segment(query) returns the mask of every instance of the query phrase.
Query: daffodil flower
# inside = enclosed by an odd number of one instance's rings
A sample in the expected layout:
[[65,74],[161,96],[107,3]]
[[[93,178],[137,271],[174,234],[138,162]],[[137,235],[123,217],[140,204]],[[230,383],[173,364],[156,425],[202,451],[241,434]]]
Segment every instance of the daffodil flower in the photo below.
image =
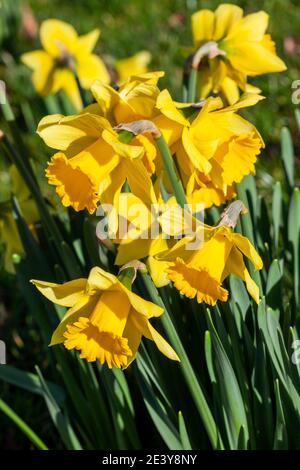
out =
[[81,87],[88,89],[96,79],[100,79],[105,83],[109,83],[110,79],[109,74],[102,60],[96,55],[92,53],[100,34],[100,30],[96,29],[85,35],[79,36],[73,27],[69,24],[57,19],[48,19],[41,24],[40,31],[40,39],[43,49],[30,52],[23,54],[21,58],[22,62],[33,70],[32,80],[34,86],[38,93],[45,96],[54,94],[60,90],[64,90],[76,108],[81,109],[82,105],[74,73],[74,69],[79,77]]
[[171,149],[172,153],[176,155],[183,183],[186,189],[189,203],[203,203],[205,207],[209,207],[213,204],[219,204],[234,196],[234,183],[240,182],[244,176],[254,173],[256,159],[264,145],[263,141],[255,126],[237,114],[239,109],[254,105],[264,97],[251,93],[244,94],[236,104],[224,108],[221,98],[208,98],[199,111],[196,107],[189,118],[182,112],[188,107],[193,110],[193,105],[188,103],[177,103],[173,101],[168,91],[164,89],[157,98],[157,106],[161,114],[153,120],[164,136]]
[[56,304],[68,307],[68,310],[57,328],[54,332],[51,341],[51,345],[62,343],[69,350],[75,349],[80,351],[80,357],[90,362],[98,360],[109,367],[126,368],[135,358],[143,336],[153,341],[161,352],[169,359],[179,361],[177,354],[161,335],[154,329],[149,320],[154,317],[160,317],[163,313],[163,309],[157,305],[145,300],[125,287],[115,276],[95,266],[90,272],[88,279],[78,279],[61,284],[57,284],[36,280],[31,281],[45,297]]
[[269,16],[263,11],[243,16],[243,11],[239,6],[228,4],[221,4],[214,12],[207,9],[200,10],[192,15],[192,29],[194,45],[197,49],[208,43],[213,44],[222,54],[214,55],[205,62],[201,62],[199,68],[199,98],[205,98],[212,92],[220,92],[224,94],[230,104],[236,102],[239,97],[239,88],[246,92],[259,91],[247,83],[247,78],[267,73],[285,71],[286,67],[283,61],[276,55],[275,44],[270,35],[265,33],[268,27]]
[[204,302],[210,305],[215,305],[218,300],[227,301],[228,297],[228,291],[222,286],[222,282],[226,279],[228,275],[233,274],[242,279],[246,284],[247,289],[249,293],[258,304],[259,302],[259,288],[251,277],[247,268],[244,262],[243,256],[246,256],[252,263],[255,269],[262,269],[263,265],[260,257],[253,246],[246,237],[234,232],[230,227],[224,225],[216,228],[211,228],[211,233],[207,232],[204,243],[198,250],[190,250],[186,249],[186,244],[192,240],[188,239],[179,241],[177,247],[175,246],[171,252],[161,257],[162,260],[171,262],[167,271],[169,279],[173,282],[175,287],[184,295],[190,298],[196,298],[199,303]]
[[85,209],[92,213],[96,210],[98,201],[111,204],[115,204],[124,183],[128,181],[132,193],[151,204],[154,194],[151,179],[142,160],[152,148],[141,139],[133,139],[130,144],[123,143],[119,140],[118,135],[111,126],[108,120],[98,115],[86,112],[77,115],[66,117],[59,115],[54,115],[43,118],[38,127],[38,133],[49,147],[59,150],[52,158],[46,170],[46,175],[50,184],[55,186],[64,206],[71,206],[77,211]]

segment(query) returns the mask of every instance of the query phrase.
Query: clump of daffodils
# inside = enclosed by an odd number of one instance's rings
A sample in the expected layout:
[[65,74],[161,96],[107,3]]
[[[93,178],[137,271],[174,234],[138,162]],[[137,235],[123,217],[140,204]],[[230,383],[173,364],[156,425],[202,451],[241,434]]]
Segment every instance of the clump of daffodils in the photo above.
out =
[[[55,151],[46,168],[47,181],[54,187],[64,206],[94,214],[100,207],[109,205],[112,210],[104,209],[110,242],[114,244],[115,264],[120,267],[136,260],[143,260],[157,288],[169,284],[184,296],[212,305],[219,301],[226,302],[229,296],[225,281],[231,273],[245,282],[247,290],[257,304],[260,300],[260,293],[245,264],[246,257],[256,270],[262,269],[262,260],[248,239],[235,231],[238,216],[246,209],[237,200],[226,209],[218,225],[211,227],[198,219],[197,211],[232,201],[236,196],[236,186],[245,176],[255,173],[255,165],[264,147],[264,142],[255,126],[239,114],[245,108],[254,106],[263,99],[258,90],[248,84],[248,77],[285,70],[285,65],[276,54],[274,43],[266,32],[269,17],[263,12],[243,16],[243,10],[233,5],[220,5],[216,11],[202,10],[191,16],[195,50],[191,59],[191,73],[197,72],[196,99],[185,102],[174,101],[169,91],[160,88],[159,81],[164,72],[145,72],[150,55],[145,54],[118,64],[119,77],[124,78],[131,63],[135,71],[117,86],[110,85],[104,64],[91,53],[98,35],[95,31],[81,38],[66,24],[51,19],[41,27],[41,41],[45,50],[27,54],[22,58],[34,71],[33,79],[38,90],[45,93],[69,86],[68,93],[78,105],[76,82],[66,58],[72,57],[83,86],[90,89],[94,101],[72,116],[54,115],[43,117],[36,130],[45,143]],[[163,314],[162,308],[144,299],[142,290],[137,291],[132,278],[129,286],[122,283],[122,278],[96,267],[91,270],[88,279],[77,279],[61,285],[37,280],[32,281],[41,293],[51,301],[69,308],[53,335],[51,345],[63,343],[66,348],[79,350],[81,358],[91,361],[98,360],[109,367],[127,367],[136,356],[142,337],[152,340],[163,354],[173,360],[178,360],[177,354],[154,328],[150,320]],[[195,87],[195,81],[190,80],[190,87]],[[103,232],[96,234],[102,240]]]

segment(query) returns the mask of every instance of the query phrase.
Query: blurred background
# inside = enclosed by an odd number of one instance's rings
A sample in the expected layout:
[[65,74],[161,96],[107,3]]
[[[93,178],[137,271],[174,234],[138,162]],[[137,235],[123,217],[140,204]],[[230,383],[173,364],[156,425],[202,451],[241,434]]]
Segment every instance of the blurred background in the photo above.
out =
[[[116,60],[126,58],[142,50],[151,52],[150,70],[163,70],[167,73],[160,83],[161,88],[169,87],[175,98],[180,100],[181,92],[182,66],[186,56],[186,49],[192,45],[190,26],[190,15],[201,7],[214,9],[223,2],[216,0],[205,1],[195,0],[153,0],[146,2],[142,0],[33,0],[29,1],[13,0],[0,0],[0,79],[5,81],[8,93],[20,126],[24,128],[24,138],[28,147],[32,149],[40,165],[41,176],[49,152],[35,135],[36,124],[42,116],[49,113],[43,100],[37,96],[31,85],[30,72],[19,60],[21,54],[39,47],[38,29],[41,22],[48,18],[58,18],[71,23],[81,35],[95,28],[101,28],[101,36],[95,51],[101,55],[108,67],[112,67]],[[273,182],[282,178],[282,171],[280,159],[280,133],[283,126],[289,126],[298,156],[299,143],[295,111],[296,107],[292,102],[292,82],[300,78],[300,15],[299,0],[241,0],[234,3],[244,8],[246,13],[264,9],[270,16],[269,30],[277,45],[278,54],[287,63],[287,72],[255,78],[250,82],[261,88],[266,100],[260,105],[250,109],[245,114],[258,128],[266,142],[267,146],[260,159],[257,170],[257,184],[266,198],[271,197]],[[7,344],[10,364],[25,369],[27,364],[43,364],[44,352],[40,347],[41,341],[32,315],[29,315],[23,299],[14,286],[15,279],[0,268],[0,336]],[[1,382],[1,398],[14,403],[14,409],[35,429],[40,430],[40,436],[47,436],[47,441],[51,446],[51,427],[43,400],[35,395],[24,394],[21,390]],[[23,448],[29,445],[27,439],[0,413],[0,448]],[[0,202],[5,199],[6,174],[2,169],[2,158],[0,154]],[[299,159],[296,159],[296,167],[299,171]],[[51,190],[45,184],[45,191]],[[33,418],[32,409],[36,410]]]

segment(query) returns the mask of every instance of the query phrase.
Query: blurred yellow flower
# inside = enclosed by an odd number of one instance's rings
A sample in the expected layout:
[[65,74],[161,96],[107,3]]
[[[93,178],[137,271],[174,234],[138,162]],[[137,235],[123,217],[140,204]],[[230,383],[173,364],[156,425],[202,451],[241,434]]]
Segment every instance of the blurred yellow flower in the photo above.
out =
[[34,86],[38,93],[45,96],[56,93],[60,90],[64,90],[76,108],[81,110],[82,106],[80,96],[73,71],[75,70],[78,76],[82,87],[87,89],[91,86],[94,80],[99,79],[108,84],[110,80],[109,74],[102,60],[96,55],[92,53],[100,34],[100,30],[96,29],[85,35],[79,36],[73,27],[69,24],[57,19],[49,19],[42,23],[40,29],[40,39],[43,49],[30,52],[22,55],[21,59],[23,63],[33,70],[32,80]]
[[247,78],[265,73],[285,71],[286,67],[284,63],[276,54],[275,44],[270,35],[265,33],[268,27],[269,16],[263,11],[243,16],[243,11],[240,7],[230,4],[221,4],[214,12],[207,9],[200,10],[192,15],[192,28],[194,47],[198,49],[210,41],[214,50],[220,51],[216,54],[212,53],[207,62],[201,62],[199,69],[199,98],[204,98],[212,92],[222,92],[231,105],[239,99],[239,88],[247,92],[258,92],[258,88],[252,88],[247,82]]
[[37,131],[47,145],[60,151],[53,156],[46,170],[46,175],[50,184],[56,186],[56,191],[65,207],[72,206],[77,212],[86,208],[91,214],[95,211],[99,200],[105,203],[114,204],[118,199],[122,187],[127,179],[132,193],[151,204],[153,196],[153,189],[151,180],[142,160],[149,148],[143,145],[143,141],[134,138],[129,144],[120,142],[118,135],[111,126],[108,120],[98,115],[83,112],[82,114],[66,117],[59,115],[53,115],[43,118],[39,124]]
[[116,61],[114,66],[118,75],[118,82],[121,83],[125,81],[128,77],[148,73],[148,66],[151,60],[151,52],[144,50],[137,53],[130,57]]
[[[23,255],[23,246],[18,231],[15,219],[12,210],[11,202],[6,203],[2,203],[0,207],[0,244],[5,245],[4,262],[4,266],[5,270],[11,273],[15,272],[12,258],[14,254]],[[21,214],[31,229],[34,223],[39,220],[39,214],[37,208],[28,188],[21,177],[15,166],[11,166],[9,172],[11,180],[11,192],[17,200]]]
[[[226,301],[228,297],[228,291],[222,287],[222,283],[228,275],[233,274],[245,281],[247,289],[249,293],[258,304],[259,302],[259,289],[251,277],[247,269],[243,259],[243,255],[247,257],[252,263],[256,269],[262,269],[263,265],[260,257],[252,245],[247,238],[237,233],[227,226],[221,226],[217,228],[212,228],[210,236],[206,234],[205,240],[201,247],[197,250],[191,250],[185,249],[185,242],[181,240],[179,243],[181,251],[179,256],[172,260],[169,253],[162,259],[172,261],[171,266],[167,269],[168,275],[174,285],[182,294],[190,298],[196,298],[199,303],[204,302],[210,305],[215,305],[218,300]],[[176,247],[174,247],[174,253],[176,253]]]
[[90,362],[99,360],[101,364],[106,364],[110,368],[115,367],[119,368],[128,366],[135,358],[143,336],[155,342],[159,350],[170,359],[180,361],[175,352],[159,333],[154,329],[149,320],[153,317],[158,317],[163,314],[163,309],[157,305],[145,300],[128,289],[112,274],[106,272],[98,267],[94,267],[90,272],[88,279],[78,279],[62,284],[57,284],[36,280],[31,281],[46,298],[55,303],[69,308],[59,325],[52,336],[51,345],[62,343],[69,350],[76,349],[80,351],[80,357]]

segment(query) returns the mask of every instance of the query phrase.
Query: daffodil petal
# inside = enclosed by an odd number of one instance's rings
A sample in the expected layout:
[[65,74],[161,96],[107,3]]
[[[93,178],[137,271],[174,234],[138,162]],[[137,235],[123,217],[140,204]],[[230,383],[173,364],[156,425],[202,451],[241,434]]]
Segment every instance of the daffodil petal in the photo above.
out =
[[40,29],[40,37],[43,47],[51,56],[56,58],[60,56],[62,52],[62,48],[66,48],[67,52],[72,54],[76,48],[77,44],[77,40],[78,36],[74,28],[69,24],[63,21],[55,19],[49,19],[42,22]]
[[61,284],[52,283],[44,281],[34,280],[30,280],[40,292],[49,300],[54,303],[62,306],[71,307],[75,305],[84,295],[87,283],[87,279],[80,278]]
[[21,56],[22,62],[31,69],[33,70],[32,80],[34,86],[38,93],[43,95],[47,95],[53,92],[53,81],[54,60],[46,51],[40,50],[35,51],[26,53]]

